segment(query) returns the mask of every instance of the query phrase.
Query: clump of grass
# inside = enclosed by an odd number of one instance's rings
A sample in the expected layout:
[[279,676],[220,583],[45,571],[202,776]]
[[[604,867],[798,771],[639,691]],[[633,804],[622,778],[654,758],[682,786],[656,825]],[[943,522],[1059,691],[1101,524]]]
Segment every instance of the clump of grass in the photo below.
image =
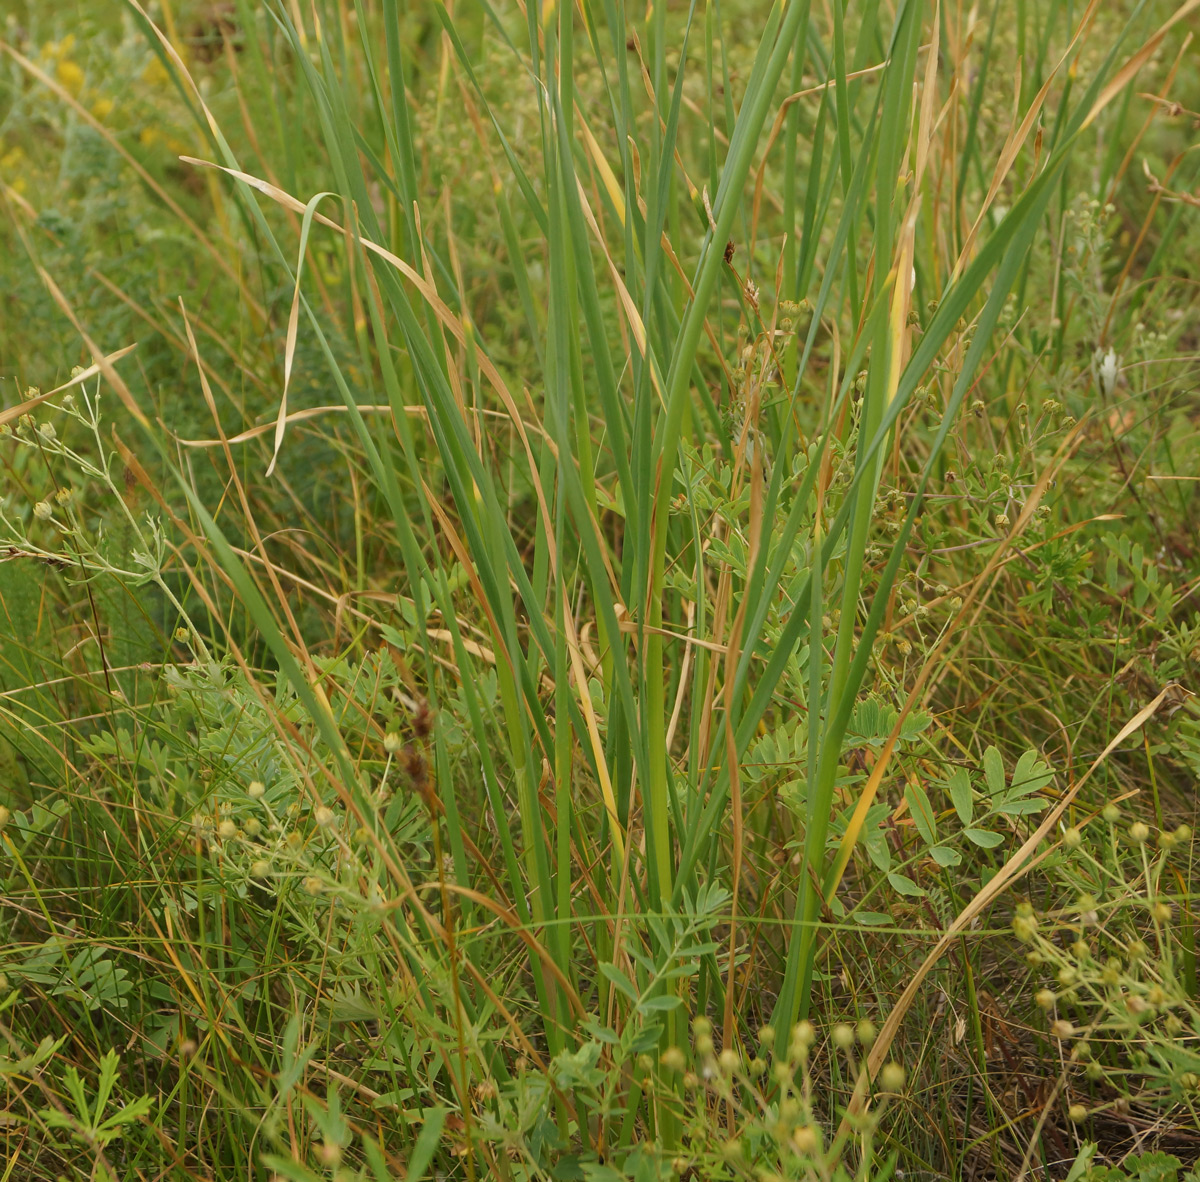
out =
[[[75,644],[16,689],[11,718],[34,734],[15,749],[29,780],[7,821],[14,898],[9,1084],[31,1139],[26,1160],[90,1161],[98,1173],[170,1168],[293,1177],[865,1177],[979,1158],[1015,1174],[1058,1129],[1044,1096],[1032,1123],[1009,1118],[989,1088],[975,921],[1032,867],[1080,874],[1045,848],[1079,791],[1175,700],[1107,713],[1086,763],[1077,763],[1058,665],[1075,661],[1095,687],[1114,672],[1087,652],[1097,630],[1074,619],[1080,653],[1057,654],[1031,622],[1001,647],[991,637],[1100,584],[1054,484],[1080,478],[1073,459],[1108,419],[1088,406],[1142,380],[1108,332],[1142,312],[1177,221],[1161,231],[1156,257],[1105,270],[1104,254],[1127,165],[1133,80],[1187,13],[1084,14],[1069,30],[1052,9],[974,28],[935,5],[772,5],[747,46],[729,47],[723,12],[565,8],[402,14],[394,3],[240,7],[219,68],[132,0],[128,10],[204,145],[179,156],[207,194],[217,240],[138,162],[275,356],[214,330],[194,296],[145,316],[193,373],[215,437],[201,441],[147,415],[139,387],[45,268],[26,193],[6,192],[14,231],[132,423],[109,445],[88,394],[85,441],[25,431],[8,469],[19,487],[80,484],[75,517],[36,497],[4,520],[15,556],[61,574],[62,598],[86,592],[99,664]],[[902,1026],[940,957],[961,945],[965,980],[948,985],[972,1022],[969,1095],[937,1094],[955,1145],[917,1128],[938,1064]],[[1193,666],[1180,588],[1116,535],[1104,579],[1170,635],[1177,677]],[[1003,702],[1003,656],[1033,645],[1047,684],[985,730],[968,691]],[[323,438],[332,513],[288,458],[302,431],[339,417]],[[998,114],[983,67],[1011,33],[1023,65],[1009,115]],[[9,44],[8,59],[87,123],[78,88]],[[1157,986],[1184,1023],[1186,935]],[[1014,924],[1057,973],[1073,967],[1029,912]],[[150,632],[154,659],[110,661],[105,631],[125,645]],[[1121,905],[1152,883],[1099,860]],[[221,117],[213,76],[236,88],[237,116]],[[297,410],[318,367],[329,396]],[[438,171],[450,160],[472,180],[463,195]],[[72,879],[90,892],[74,913],[63,900]],[[110,548],[86,516],[126,531]],[[1142,304],[1116,298],[1136,268]],[[109,1117],[122,1045],[122,1105]],[[1191,915],[1188,881],[1171,898]],[[996,1135],[973,1132],[982,1106]]]

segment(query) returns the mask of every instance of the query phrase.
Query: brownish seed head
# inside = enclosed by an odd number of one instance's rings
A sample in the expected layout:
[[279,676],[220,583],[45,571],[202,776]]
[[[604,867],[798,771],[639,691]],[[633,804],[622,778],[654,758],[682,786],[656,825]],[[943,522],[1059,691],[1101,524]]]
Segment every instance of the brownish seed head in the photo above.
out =
[[403,769],[416,787],[423,788],[427,780],[427,765],[424,757],[417,748],[410,744],[403,749],[401,759]]
[[412,720],[413,731],[417,737],[423,740],[427,738],[432,731],[433,721],[433,714],[426,700],[422,700]]

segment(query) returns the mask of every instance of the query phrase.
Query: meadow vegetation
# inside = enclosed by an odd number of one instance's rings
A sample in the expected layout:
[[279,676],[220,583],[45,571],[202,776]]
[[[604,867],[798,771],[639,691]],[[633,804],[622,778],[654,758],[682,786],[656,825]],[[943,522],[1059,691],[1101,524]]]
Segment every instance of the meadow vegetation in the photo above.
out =
[[1200,1179],[1200,1001],[1196,965],[1200,632],[1200,206],[1198,0],[683,0],[627,6],[622,0],[9,0],[0,54],[0,1180],[787,1180]]

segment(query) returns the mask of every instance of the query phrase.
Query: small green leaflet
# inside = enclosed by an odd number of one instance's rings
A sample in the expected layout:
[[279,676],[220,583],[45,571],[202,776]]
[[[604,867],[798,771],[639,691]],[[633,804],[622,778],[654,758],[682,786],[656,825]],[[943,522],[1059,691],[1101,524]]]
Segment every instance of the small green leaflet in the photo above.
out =
[[1019,758],[1011,779],[1011,787],[1007,795],[1008,799],[1028,796],[1043,789],[1051,783],[1054,773],[1047,765],[1038,759],[1036,751],[1028,750]]
[[983,767],[989,795],[996,796],[1002,793],[1005,787],[1005,778],[1003,760],[996,746],[989,746],[985,751],[983,757]]
[[444,1123],[449,1110],[442,1107],[425,1109],[423,1126],[411,1153],[406,1176],[406,1182],[419,1182],[426,1174],[427,1169],[439,1144]]
[[619,1035],[610,1027],[602,1026],[599,1022],[591,1021],[586,1021],[580,1024],[583,1029],[597,1039],[611,1045],[617,1045],[620,1041]]
[[[986,782],[994,811],[1009,816],[1021,816],[1035,814],[1047,807],[1047,801],[1034,795],[1051,783],[1054,773],[1038,756],[1036,750],[1028,750],[1021,755],[1014,769],[1010,784],[1006,788],[1002,757],[995,747],[990,747],[984,752],[983,763]],[[957,809],[960,800],[953,795],[954,787],[948,782]],[[965,825],[970,819],[960,811]],[[965,790],[968,799],[970,794],[969,787]]]
[[913,780],[906,786],[905,794],[916,828],[926,843],[931,846],[936,843],[936,830],[935,815],[927,794],[917,781]]
[[947,789],[959,818],[963,825],[969,825],[972,819],[973,811],[973,801],[970,775],[966,768],[961,766],[955,768],[946,782]]
[[943,868],[957,866],[962,862],[962,856],[958,851],[947,846],[936,846],[931,849],[930,853],[936,863]]
[[0,1078],[8,1076],[29,1074],[51,1057],[66,1040],[68,1036],[64,1035],[56,1041],[48,1034],[33,1053],[15,1060],[0,1057]]
[[888,872],[887,877],[889,882],[899,894],[909,897],[918,897],[925,896],[927,892],[911,879],[904,875],[896,872]]
[[599,967],[604,976],[617,988],[636,1004],[639,994],[627,977],[616,966],[609,963],[601,963]]
[[865,926],[880,926],[892,923],[891,916],[882,913],[870,911],[855,911],[852,917],[856,923]]
[[[880,746],[893,728],[899,716],[899,711],[893,706],[873,698],[866,698],[856,704],[846,733],[846,745],[857,746],[864,742],[872,746]],[[912,741],[931,725],[932,717],[925,711],[913,711],[902,722],[899,735],[901,741]]]
[[968,828],[963,831],[966,837],[975,844],[984,848],[993,848],[1003,842],[1003,835],[992,831],[975,828]]
[[284,1032],[283,1044],[282,1067],[276,1079],[276,1090],[281,1100],[287,1096],[301,1079],[308,1062],[316,1050],[316,1043],[304,1048],[300,1047],[301,1030],[299,1020],[294,1017],[289,1020]]
[[1098,1147],[1095,1142],[1085,1142],[1072,1165],[1065,1182],[1077,1182],[1086,1174]]
[[1048,806],[1048,801],[1038,798],[1037,799],[1015,800],[1007,800],[996,805],[996,811],[1001,814],[1013,816],[1034,814],[1043,810]]
[[891,810],[891,806],[884,802],[872,805],[869,809],[860,837],[873,864],[882,871],[890,870],[892,862],[891,854],[886,838],[886,832],[882,826]]
[[879,869],[885,871],[889,870],[892,862],[890,850],[880,831],[876,831],[865,842],[868,855],[875,866]]
[[630,1050],[635,1055],[647,1052],[654,1048],[660,1040],[663,1028],[660,1023],[650,1022],[635,1036],[630,1044]]

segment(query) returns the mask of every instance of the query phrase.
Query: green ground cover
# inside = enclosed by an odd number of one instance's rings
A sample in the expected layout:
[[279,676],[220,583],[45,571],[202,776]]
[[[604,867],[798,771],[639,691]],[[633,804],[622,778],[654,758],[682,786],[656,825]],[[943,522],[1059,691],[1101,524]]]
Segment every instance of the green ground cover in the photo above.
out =
[[1200,1155],[1200,1009],[1195,950],[1200,641],[1200,154],[1199,2],[824,0],[667,4],[305,0],[9,0],[0,57],[0,1179],[588,1179],[1194,1179]]

